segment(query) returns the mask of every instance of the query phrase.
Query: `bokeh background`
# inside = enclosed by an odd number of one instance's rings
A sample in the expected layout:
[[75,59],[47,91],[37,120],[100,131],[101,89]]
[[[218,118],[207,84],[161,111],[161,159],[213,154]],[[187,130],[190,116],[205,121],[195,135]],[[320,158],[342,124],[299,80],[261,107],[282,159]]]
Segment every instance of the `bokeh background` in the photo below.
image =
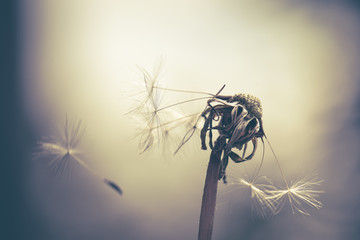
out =
[[[137,133],[138,127],[131,115],[124,114],[134,105],[133,96],[141,91],[136,84],[142,81],[137,65],[151,71],[162,58],[161,85],[167,87],[215,93],[225,83],[223,94],[250,93],[259,97],[263,104],[265,129],[288,180],[297,179],[307,176],[316,176],[325,181],[319,189],[325,191],[319,198],[325,206],[320,210],[308,209],[312,216],[293,215],[287,205],[278,215],[266,220],[259,219],[251,209],[249,192],[233,192],[221,198],[221,205],[216,212],[213,239],[356,239],[360,238],[359,183],[359,69],[357,65],[360,59],[359,38],[359,5],[354,1],[305,1],[287,0],[265,1],[260,0],[218,1],[143,1],[109,0],[99,1],[79,0],[73,1],[23,0],[16,6],[19,67],[13,77],[19,81],[8,83],[12,103],[5,104],[9,113],[6,118],[13,123],[6,133],[9,137],[10,153],[4,160],[9,168],[6,179],[8,204],[5,217],[8,239],[196,239],[202,191],[209,152],[200,151],[198,139],[194,139],[185,145],[180,154],[174,157],[155,147],[152,151],[139,155]],[[120,197],[91,174],[75,166],[69,179],[59,179],[48,175],[46,159],[32,160],[37,141],[53,133],[54,123],[65,120],[65,115],[81,118],[86,124],[87,131],[83,141],[84,159],[91,168],[119,184],[125,193]],[[270,151],[266,151],[262,173],[281,185],[281,176]],[[182,113],[202,110],[206,102],[200,101],[177,109]],[[196,95],[164,93],[163,102],[188,99]],[[251,170],[260,162],[259,152],[256,157],[248,166]],[[170,152],[176,147],[176,142],[163,147]],[[231,164],[230,168],[236,173],[242,166]],[[227,187],[220,185],[219,194]]]

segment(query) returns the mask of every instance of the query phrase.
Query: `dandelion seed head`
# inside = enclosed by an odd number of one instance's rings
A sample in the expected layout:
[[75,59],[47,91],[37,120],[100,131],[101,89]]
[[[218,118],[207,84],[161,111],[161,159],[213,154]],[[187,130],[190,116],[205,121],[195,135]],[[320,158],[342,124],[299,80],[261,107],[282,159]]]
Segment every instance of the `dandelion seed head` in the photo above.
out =
[[263,114],[262,105],[260,99],[257,97],[249,94],[245,94],[241,93],[242,94],[237,94],[232,97],[232,99],[230,99],[230,102],[235,102],[235,101],[242,105],[244,105],[248,111],[254,114],[257,118],[261,119]]

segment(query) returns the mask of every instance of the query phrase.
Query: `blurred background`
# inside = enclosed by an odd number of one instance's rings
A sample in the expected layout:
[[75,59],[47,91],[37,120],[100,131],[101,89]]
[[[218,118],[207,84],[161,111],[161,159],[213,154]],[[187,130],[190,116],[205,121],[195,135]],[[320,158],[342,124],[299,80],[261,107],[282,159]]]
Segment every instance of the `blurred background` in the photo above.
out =
[[[142,91],[138,86],[143,80],[137,65],[153,73],[153,68],[162,59],[160,82],[163,87],[215,93],[226,83],[223,94],[249,93],[261,98],[264,110],[263,118],[265,129],[287,178],[293,180],[308,176],[316,176],[324,181],[318,190],[326,191],[318,198],[325,204],[321,210],[308,209],[311,216],[293,215],[288,205],[276,216],[263,220],[252,212],[249,192],[229,192],[216,212],[213,239],[356,239],[360,238],[359,183],[359,82],[360,72],[357,64],[360,60],[359,37],[360,6],[354,1],[241,0],[209,1],[77,0],[71,1],[25,0],[7,4],[12,11],[5,13],[3,25],[11,32],[4,37],[4,91],[2,103],[5,109],[4,122],[4,177],[4,239],[196,239],[202,192],[209,152],[200,150],[198,135],[194,136],[175,157],[171,155],[183,133],[161,149],[156,147],[147,153],[139,154],[137,133],[138,127],[131,115],[126,114],[134,105],[134,95]],[[86,125],[86,133],[82,139],[83,160],[99,174],[118,183],[125,193],[121,197],[88,172],[75,164],[70,178],[59,178],[49,175],[47,164],[50,159],[33,159],[38,141],[53,134],[55,124],[65,120],[65,116],[80,118]],[[266,175],[280,186],[282,178],[268,146],[261,175]],[[193,94],[163,93],[162,104],[198,97]],[[203,110],[206,100],[177,108],[181,114]],[[261,149],[247,166],[252,170],[260,163]],[[231,163],[228,169],[238,173],[242,166]],[[219,195],[227,188],[220,182]]]

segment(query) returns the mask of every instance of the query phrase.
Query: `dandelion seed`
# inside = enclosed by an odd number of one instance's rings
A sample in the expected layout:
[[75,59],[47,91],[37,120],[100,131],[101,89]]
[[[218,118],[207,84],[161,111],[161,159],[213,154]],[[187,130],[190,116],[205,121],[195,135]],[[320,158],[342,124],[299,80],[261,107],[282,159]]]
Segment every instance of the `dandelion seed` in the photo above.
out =
[[322,208],[322,203],[316,199],[323,191],[315,190],[313,189],[320,185],[322,181],[315,179],[305,178],[298,181],[292,182],[286,189],[282,190],[272,190],[268,192],[272,195],[267,198],[274,201],[279,203],[277,211],[278,213],[287,201],[291,208],[293,215],[297,212],[306,215],[310,215],[306,209],[306,206],[318,209]]
[[187,127],[194,117],[194,114],[186,116],[182,115],[174,110],[168,109],[158,113],[159,118],[161,118],[161,121],[156,121],[150,120],[146,117],[138,116],[134,116],[135,119],[139,127],[137,136],[139,136],[139,145],[140,154],[151,149],[154,144],[160,148],[168,148],[180,141],[180,134],[184,132],[186,127]]
[[121,195],[122,191],[120,187],[114,182],[100,176],[89,167],[81,157],[82,152],[80,148],[80,143],[83,136],[85,132],[85,128],[80,120],[73,119],[69,120],[67,115],[64,123],[58,126],[56,134],[51,136],[47,141],[39,141],[38,143],[39,147],[37,152],[34,155],[35,158],[51,158],[49,165],[52,169],[56,175],[61,176],[64,172],[68,172],[71,170],[70,165],[73,162],[75,162],[100,179],[106,184],[114,190]]
[[265,218],[269,216],[275,215],[277,207],[276,201],[273,199],[271,199],[269,193],[276,190],[276,188],[266,176],[251,178],[250,179],[249,175],[245,175],[242,177],[237,177],[231,174],[229,176],[229,184],[228,182],[229,187],[234,186],[237,188],[235,190],[243,189],[245,188],[250,189],[252,202],[252,208],[261,218]]
[[161,65],[160,65],[155,69],[153,74],[151,74],[143,68],[139,68],[143,75],[144,85],[146,91],[146,95],[144,100],[138,100],[137,106],[128,112],[128,114],[132,114],[141,123],[139,147],[141,153],[142,153],[150,149],[157,140],[158,143],[162,135],[161,128],[163,117],[167,115],[166,111],[161,111],[160,107],[161,105],[162,95],[161,90],[157,88],[158,84],[159,77]]
[[120,187],[114,182],[105,178],[103,179],[104,183],[105,183],[109,186],[119,194],[122,195],[123,192],[122,191]]
[[[198,124],[200,117],[200,113],[197,113],[185,116],[172,109],[179,105],[209,98],[207,97],[194,98],[171,104],[162,107],[162,90],[167,91],[171,91],[193,93],[192,91],[185,91],[161,87],[159,84],[159,75],[160,67],[157,67],[153,75],[141,67],[140,69],[143,75],[146,92],[145,99],[137,101],[137,106],[128,112],[133,115],[140,125],[139,134],[140,139],[139,144],[140,153],[150,150],[154,144],[160,147],[163,139],[165,143],[167,138],[173,135],[174,129],[178,129],[182,126],[189,125],[190,122],[193,123],[189,138],[195,133],[198,128]],[[195,92],[196,93],[205,94],[211,96],[213,95],[209,93]],[[193,122],[196,115],[197,121]]]
[[311,215],[305,210],[305,205],[311,207],[318,209],[322,208],[322,203],[316,199],[323,191],[317,190],[312,189],[318,186],[323,182],[314,178],[304,178],[298,181],[294,181],[289,184],[281,167],[278,159],[269,141],[265,135],[265,139],[266,139],[272,152],[283,179],[286,186],[286,190],[280,190],[270,191],[271,195],[269,198],[279,203],[278,206],[278,212],[280,211],[286,201],[287,200],[291,207],[293,215],[297,212],[306,215]]
[[52,158],[49,164],[55,174],[60,175],[69,167],[70,161],[76,160],[80,165],[84,165],[83,161],[76,155],[82,154],[79,145],[80,141],[85,132],[85,128],[81,121],[74,120],[70,120],[66,116],[65,122],[60,125],[58,125],[54,135],[53,135],[46,141],[38,141],[39,148],[35,155],[36,158],[51,156]]

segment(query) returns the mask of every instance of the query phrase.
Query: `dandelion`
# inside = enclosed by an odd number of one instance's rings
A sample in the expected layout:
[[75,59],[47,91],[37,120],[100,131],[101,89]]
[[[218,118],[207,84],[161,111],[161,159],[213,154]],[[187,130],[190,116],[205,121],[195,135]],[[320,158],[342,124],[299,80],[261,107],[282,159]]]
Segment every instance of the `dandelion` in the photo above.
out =
[[[153,101],[150,99],[156,99],[156,95],[154,95],[154,89],[160,89],[170,91],[192,92],[159,87],[155,84],[151,84],[151,90],[147,90],[149,96],[145,99],[145,103],[149,103],[150,114],[144,133],[140,138],[140,147],[145,151],[149,149],[154,142],[154,132],[155,128],[159,137],[161,128],[167,123],[161,123],[153,120],[160,111],[182,104],[203,99],[207,99],[208,103],[204,110],[197,116],[194,124],[186,133],[175,152],[176,153],[180,150],[185,143],[189,141],[196,131],[199,122],[203,117],[204,123],[200,132],[201,145],[203,150],[207,150],[206,138],[209,137],[208,145],[212,150],[207,172],[200,216],[199,239],[207,239],[211,238],[216,201],[217,185],[218,180],[222,179],[226,182],[225,170],[228,164],[228,158],[237,163],[249,160],[254,156],[257,146],[257,139],[263,136],[262,122],[261,118],[262,114],[262,110],[260,102],[257,98],[250,95],[239,94],[232,96],[224,96],[218,94],[224,89],[225,85],[215,94],[196,92],[197,93],[208,95],[208,96],[188,100],[162,107],[153,103],[159,103],[159,101]],[[246,146],[250,140],[253,145],[253,150],[251,154],[245,157]],[[213,143],[213,130],[217,129],[219,133],[217,140]],[[243,149],[243,158],[233,151],[234,148]],[[146,79],[148,75],[146,72],[143,77]],[[213,125],[217,122],[217,126]],[[139,106],[136,110],[140,109]]]
[[[227,184],[226,169],[230,159],[235,163],[241,163],[252,159],[256,153],[258,140],[260,138],[265,149],[263,138],[270,144],[264,131],[262,119],[262,106],[260,101],[257,97],[247,94],[236,94],[232,96],[220,95],[225,85],[215,94],[204,92],[171,89],[159,86],[157,73],[153,77],[146,71],[142,69],[147,96],[144,101],[138,101],[142,104],[130,112],[139,114],[146,123],[141,125],[146,126],[141,130],[139,147],[142,152],[149,150],[153,144],[161,145],[161,137],[170,139],[170,133],[183,123],[190,125],[175,151],[175,154],[191,139],[199,129],[200,133],[201,149],[205,150],[209,147],[211,151],[204,187],[199,224],[199,239],[211,239],[216,201],[218,181],[222,180]],[[277,213],[279,203],[284,196],[289,194],[276,189],[267,178],[258,176],[264,156],[264,151],[262,161],[254,177],[250,178],[246,176],[239,178],[233,183],[241,188],[251,188],[251,196],[256,206],[256,211],[263,217],[269,213],[272,215]],[[305,212],[299,203],[302,200],[317,208],[322,204],[314,198],[321,192],[309,189],[317,182],[307,182],[301,181],[287,188],[287,192],[291,192],[291,202],[295,202],[294,209],[300,212]],[[173,115],[177,115],[174,110],[169,108],[199,100],[208,100],[203,112],[166,121],[160,118],[161,114],[167,115],[170,111]],[[205,97],[193,98],[161,107],[162,100],[160,90],[177,92],[201,94]],[[248,142],[252,142],[252,152],[247,155]],[[288,185],[278,162],[277,162],[285,182]],[[275,152],[271,149],[276,159]]]
[[35,158],[50,158],[49,165],[54,173],[60,177],[64,172],[68,172],[71,170],[69,165],[73,162],[75,162],[94,175],[99,178],[106,184],[114,190],[121,195],[122,191],[120,187],[114,182],[100,176],[89,167],[81,157],[82,152],[80,147],[80,143],[83,136],[85,132],[85,128],[80,120],[72,119],[69,120],[67,116],[64,123],[58,126],[56,134],[51,136],[47,141],[38,141],[38,151],[34,155]]

